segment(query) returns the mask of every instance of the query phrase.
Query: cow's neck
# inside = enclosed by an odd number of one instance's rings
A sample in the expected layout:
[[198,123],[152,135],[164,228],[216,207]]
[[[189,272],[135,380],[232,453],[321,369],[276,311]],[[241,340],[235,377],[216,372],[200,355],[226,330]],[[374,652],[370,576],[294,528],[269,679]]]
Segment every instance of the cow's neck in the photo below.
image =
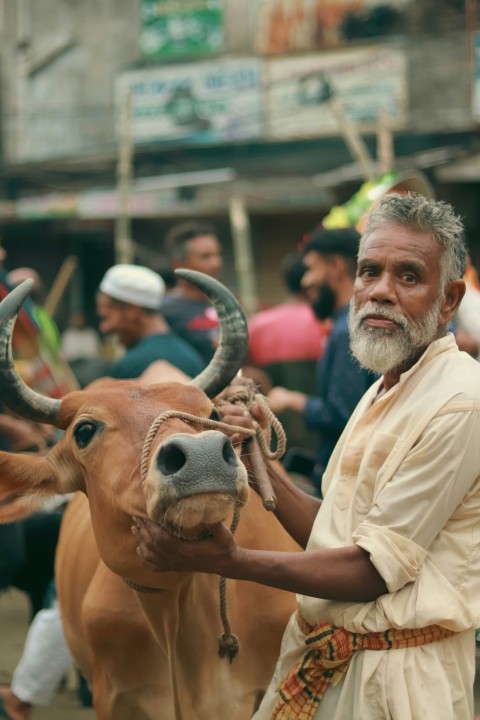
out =
[[[207,575],[203,573],[183,573],[185,582],[177,587],[178,601],[182,594],[196,596],[199,587],[203,587],[203,592],[209,587],[210,603],[215,604],[213,593],[217,594],[219,606],[219,617],[224,631],[218,638],[218,653],[221,658],[227,658],[231,662],[237,655],[239,648],[238,638],[231,630],[227,602],[227,579],[216,575]],[[166,603],[172,602],[174,591],[169,592],[158,588],[138,584],[127,578],[123,578],[127,585],[139,594],[138,599],[155,633],[157,632],[156,626],[158,618],[157,613],[165,597],[169,598]],[[163,610],[161,617],[163,623],[165,610]],[[163,592],[164,598],[158,597]],[[161,636],[164,632],[159,629]]]

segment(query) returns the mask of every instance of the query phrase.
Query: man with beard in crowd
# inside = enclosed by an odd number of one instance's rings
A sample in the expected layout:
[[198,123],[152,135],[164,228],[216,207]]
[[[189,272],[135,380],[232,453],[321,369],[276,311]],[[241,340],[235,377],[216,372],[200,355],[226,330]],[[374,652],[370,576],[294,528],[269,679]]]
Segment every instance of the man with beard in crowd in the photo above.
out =
[[[466,255],[462,224],[450,205],[415,195],[387,194],[371,212],[360,246],[350,320],[352,349],[361,365],[381,375],[357,406],[334,451],[324,476],[324,501],[302,493],[280,470],[272,474],[277,500],[276,515],[305,550],[302,554],[240,548],[223,523],[209,527],[212,537],[195,543],[179,540],[148,521],[134,521],[139,553],[146,564],[157,571],[180,570],[213,572],[226,577],[258,582],[298,593],[299,607],[287,627],[274,677],[254,720],[305,718],[316,720],[385,720],[464,720],[473,717],[473,686],[475,670],[475,630],[480,614],[480,441],[480,364],[459,349],[448,328],[465,292],[464,274]],[[241,409],[223,408],[222,419],[232,423],[253,424]]]
[[306,427],[317,432],[317,460],[310,477],[320,498],[322,478],[330,456],[343,430],[360,398],[376,378],[374,374],[361,367],[351,353],[349,346],[348,321],[349,304],[352,295],[360,236],[354,228],[330,229],[321,228],[314,231],[303,251],[303,260],[307,269],[302,279],[302,284],[306,289],[316,315],[320,320],[332,319],[332,327],[324,352],[317,365],[316,394],[312,396],[278,386],[272,389],[268,395],[270,407],[275,414],[290,410],[301,414]]

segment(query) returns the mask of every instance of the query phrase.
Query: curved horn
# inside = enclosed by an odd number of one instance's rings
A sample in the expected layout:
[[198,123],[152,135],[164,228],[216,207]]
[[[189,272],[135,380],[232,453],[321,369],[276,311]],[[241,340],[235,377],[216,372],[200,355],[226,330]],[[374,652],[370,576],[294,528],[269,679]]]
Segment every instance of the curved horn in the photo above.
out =
[[47,423],[55,425],[59,415],[61,401],[43,396],[28,387],[16,372],[13,363],[11,348],[12,335],[16,317],[25,299],[33,286],[33,280],[29,279],[24,281],[8,294],[0,304],[0,398],[7,407],[22,417],[38,422]]
[[219,393],[228,385],[238,372],[242,365],[248,349],[248,331],[246,318],[238,302],[231,292],[221,283],[209,276],[196,271],[184,269],[177,269],[175,274],[191,282],[205,293],[213,303],[218,315],[220,326],[220,338],[219,345],[207,368],[189,383],[201,389],[212,399]]

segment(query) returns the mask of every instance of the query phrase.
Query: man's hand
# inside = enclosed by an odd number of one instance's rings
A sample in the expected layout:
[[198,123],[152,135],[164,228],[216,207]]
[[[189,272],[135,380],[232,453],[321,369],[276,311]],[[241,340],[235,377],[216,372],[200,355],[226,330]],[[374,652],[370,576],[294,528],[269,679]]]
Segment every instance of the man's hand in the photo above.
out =
[[[248,430],[254,430],[254,419],[263,427],[266,421],[262,410],[259,405],[254,405],[250,411],[240,406],[232,404],[226,404],[216,407],[221,421],[230,425],[242,427]],[[230,437],[234,445],[250,437],[250,434],[235,433]]]
[[272,389],[267,396],[270,408],[275,415],[289,409],[293,410],[299,413],[304,411],[307,399],[306,395],[300,392],[295,391],[291,391],[283,387],[279,386]]
[[241,553],[241,549],[237,545],[231,532],[223,523],[217,523],[206,527],[212,536],[202,540],[184,540],[177,538],[165,530],[159,525],[147,519],[136,517],[133,521],[132,531],[137,542],[137,551],[144,564],[154,572],[177,571],[192,571],[221,574],[225,574],[225,568],[235,563]]

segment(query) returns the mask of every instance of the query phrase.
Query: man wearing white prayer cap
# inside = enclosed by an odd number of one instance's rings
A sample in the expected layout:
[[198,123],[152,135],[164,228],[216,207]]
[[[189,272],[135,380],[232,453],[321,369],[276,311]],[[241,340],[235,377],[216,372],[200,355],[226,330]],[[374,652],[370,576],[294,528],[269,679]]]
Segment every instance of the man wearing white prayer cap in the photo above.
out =
[[105,274],[100,284],[97,296],[97,310],[100,320],[99,328],[102,333],[116,335],[121,344],[126,348],[126,352],[114,365],[109,374],[113,377],[122,379],[135,378],[142,374],[154,361],[165,360],[192,378],[203,370],[205,363],[195,349],[184,340],[175,335],[159,311],[159,306],[165,291],[165,285],[160,275],[145,267],[128,264],[118,264],[110,268]]

